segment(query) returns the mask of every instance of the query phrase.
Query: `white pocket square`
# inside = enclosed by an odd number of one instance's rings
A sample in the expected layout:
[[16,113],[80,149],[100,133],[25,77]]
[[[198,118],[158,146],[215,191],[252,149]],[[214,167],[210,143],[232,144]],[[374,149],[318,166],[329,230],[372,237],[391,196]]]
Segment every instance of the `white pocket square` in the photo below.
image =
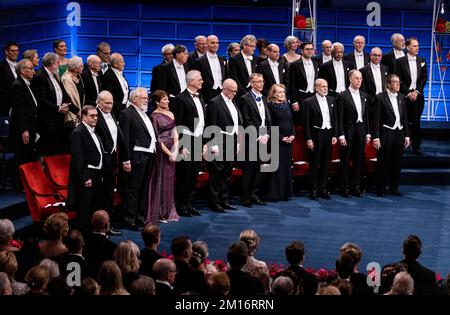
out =
[[331,104],[331,107],[334,107],[334,104]]
[[421,67],[424,67],[425,66],[425,62],[422,62],[421,65]]

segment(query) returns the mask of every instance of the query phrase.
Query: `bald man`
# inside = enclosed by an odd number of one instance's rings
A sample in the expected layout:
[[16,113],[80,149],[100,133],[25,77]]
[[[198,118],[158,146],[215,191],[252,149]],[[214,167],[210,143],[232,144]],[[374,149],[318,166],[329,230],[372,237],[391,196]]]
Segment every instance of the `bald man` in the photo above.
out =
[[102,83],[103,89],[109,91],[113,95],[114,103],[113,108],[113,112],[117,118],[121,111],[127,107],[129,92],[130,91],[128,82],[125,77],[123,71],[124,71],[125,63],[124,59],[122,55],[118,53],[113,53],[110,58],[111,65],[102,77]]
[[271,44],[267,46],[268,58],[260,63],[260,67],[257,68],[258,72],[262,74],[264,79],[264,88],[262,92],[265,97],[273,84],[283,84],[288,88],[288,68],[287,63],[280,60],[280,48],[275,44]]
[[389,72],[388,66],[381,64],[382,58],[382,51],[379,47],[375,47],[371,50],[370,59],[370,63],[361,69],[362,79],[363,79],[361,89],[363,91],[373,98],[376,95],[382,92],[386,89],[386,78]]
[[322,49],[322,53],[318,55],[313,57],[312,59],[315,60],[318,64],[320,66],[324,63],[332,60],[331,50],[332,48],[332,42],[329,40],[324,40],[322,43],[321,47]]

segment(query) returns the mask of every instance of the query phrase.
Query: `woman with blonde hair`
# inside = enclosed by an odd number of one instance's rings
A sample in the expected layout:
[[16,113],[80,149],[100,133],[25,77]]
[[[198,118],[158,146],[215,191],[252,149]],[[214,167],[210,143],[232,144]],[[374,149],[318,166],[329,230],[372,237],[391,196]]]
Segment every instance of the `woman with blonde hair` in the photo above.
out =
[[114,254],[113,259],[117,264],[120,269],[122,277],[123,283],[126,289],[129,290],[133,281],[139,278],[138,272],[141,262],[139,259],[140,253],[139,247],[133,242],[129,240],[127,240],[120,243],[116,248]]
[[76,106],[79,110],[78,114],[75,114],[70,111],[64,114],[64,122],[67,134],[69,136],[77,124],[80,120],[81,109],[85,104],[85,88],[84,83],[81,76],[84,67],[82,57],[74,56],[67,61],[67,71],[62,74],[61,78],[61,82],[70,98],[72,104]]
[[25,278],[30,289],[27,295],[47,295],[46,290],[48,283],[50,280],[49,270],[46,266],[38,265],[29,270],[26,275]]
[[63,242],[63,238],[67,236],[69,231],[68,216],[62,212],[51,214],[45,221],[43,229],[48,238],[46,241],[44,241],[41,247],[41,253],[44,258],[49,258],[51,259],[60,256],[64,254],[69,251]]
[[19,249],[15,247],[10,245],[10,243],[13,239],[13,236],[15,232],[14,226],[11,220],[7,219],[0,219],[0,252],[3,251],[18,251]]
[[40,61],[38,53],[36,49],[28,49],[30,50],[26,50],[23,54],[23,59],[29,59],[32,63],[35,68],[38,68],[39,66],[39,61]]
[[97,281],[100,286],[101,290],[100,295],[130,295],[125,289],[123,285],[121,271],[118,265],[113,261],[105,261],[102,265],[100,269],[98,274]]
[[288,65],[293,62],[300,59],[301,55],[297,54],[297,52],[296,52],[299,47],[301,43],[298,39],[297,37],[290,35],[291,36],[287,36],[284,42],[284,46],[287,50],[285,54],[282,55],[281,62],[283,62],[283,61],[288,63]]
[[253,276],[257,278],[261,283],[265,293],[267,294],[270,289],[270,277],[268,267],[264,261],[257,260],[254,256],[259,245],[260,238],[254,230],[248,229],[240,232],[240,240],[246,244],[248,248],[248,258],[247,263],[243,266],[242,270],[249,273]]
[[9,251],[0,252],[0,272],[6,273],[9,279],[13,293],[13,295],[23,295],[27,293],[29,289],[25,283],[17,282],[15,279],[15,275],[18,269],[18,263],[16,257],[14,253]]

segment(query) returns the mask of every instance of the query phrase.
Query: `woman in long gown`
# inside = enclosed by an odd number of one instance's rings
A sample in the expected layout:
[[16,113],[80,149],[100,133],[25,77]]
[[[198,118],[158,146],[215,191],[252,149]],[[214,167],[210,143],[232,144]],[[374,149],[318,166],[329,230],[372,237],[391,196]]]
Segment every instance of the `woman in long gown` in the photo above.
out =
[[[283,84],[274,84],[269,91],[267,99],[269,104],[269,108],[271,116],[272,127],[276,126],[279,127],[279,153],[278,151],[279,164],[278,169],[270,174],[267,197],[268,200],[276,201],[281,200],[287,201],[293,194],[292,177],[292,142],[295,138],[294,134],[295,134],[290,103],[286,102],[285,87]],[[274,153],[272,147],[271,157],[274,158]]]
[[156,154],[156,162],[153,168],[150,176],[148,209],[146,223],[156,224],[159,222],[165,223],[179,220],[174,201],[175,169],[175,165],[176,155],[172,152],[177,152],[178,142],[175,121],[173,113],[169,111],[169,94],[164,91],[158,90],[153,93],[153,97],[157,107],[151,115],[151,120],[154,127],[157,130],[159,147]]

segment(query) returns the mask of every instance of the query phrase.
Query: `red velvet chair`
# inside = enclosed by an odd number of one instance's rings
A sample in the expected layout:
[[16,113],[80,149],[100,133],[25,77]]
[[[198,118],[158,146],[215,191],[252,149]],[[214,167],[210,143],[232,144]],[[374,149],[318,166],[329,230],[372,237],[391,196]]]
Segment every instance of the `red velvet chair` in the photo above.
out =
[[296,133],[294,141],[292,142],[293,158],[293,176],[303,176],[308,175],[309,171],[309,154],[304,137],[303,127],[298,126],[295,131]]
[[[45,175],[40,162],[31,162],[20,165],[19,168],[20,175],[25,192],[27,202],[33,222],[38,223],[44,221],[47,217],[56,212],[65,211],[65,200],[64,191],[60,190],[51,183]],[[66,211],[69,219],[75,218],[75,212],[71,211]]]
[[47,177],[52,183],[57,188],[64,192],[63,194],[67,199],[67,194],[69,177],[70,161],[71,157],[70,154],[65,154],[63,155],[56,155],[44,157],[44,171]]
[[331,175],[340,174],[341,170],[340,150],[340,145],[338,140],[333,146],[332,144],[332,149],[331,160],[329,164],[329,172],[327,172]]
[[377,163],[377,151],[373,147],[373,143],[371,140],[369,143],[365,145],[365,149],[366,161],[365,160],[366,172],[368,174],[372,174],[375,172]]

